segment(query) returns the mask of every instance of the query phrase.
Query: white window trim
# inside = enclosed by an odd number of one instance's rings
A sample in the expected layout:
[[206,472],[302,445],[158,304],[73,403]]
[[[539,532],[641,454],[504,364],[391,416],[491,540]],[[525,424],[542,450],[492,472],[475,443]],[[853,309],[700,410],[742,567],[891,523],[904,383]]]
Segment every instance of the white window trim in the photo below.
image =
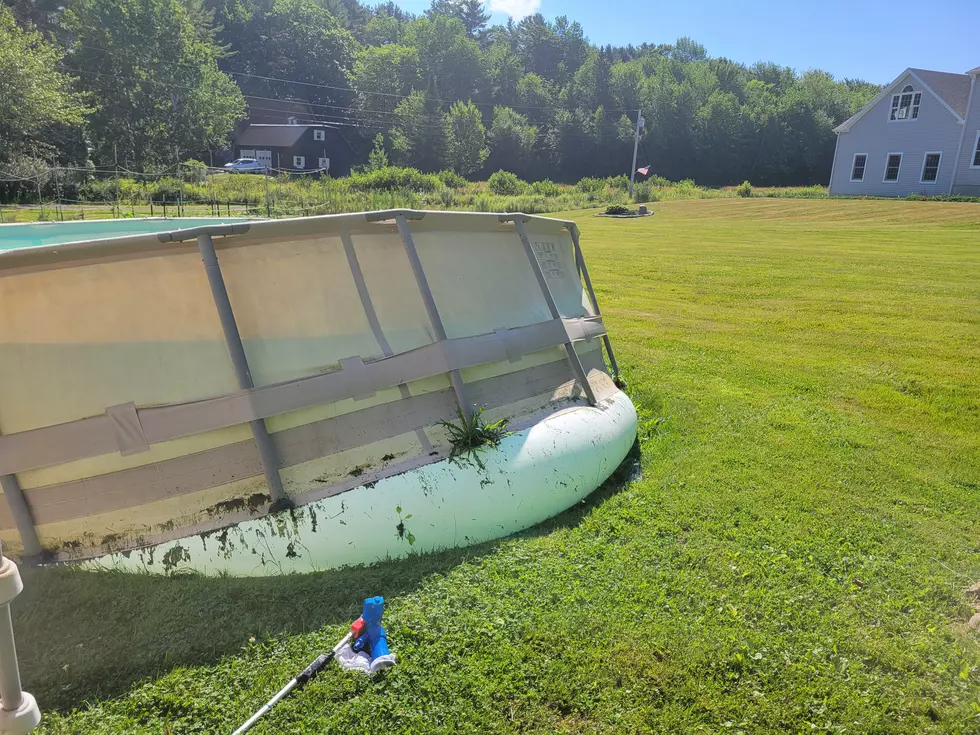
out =
[[[301,156],[293,155],[293,169],[305,169],[305,156]],[[296,162],[299,161],[299,163]]]
[[[904,152],[887,152],[883,175],[882,183],[895,184],[899,182],[902,166],[904,162]],[[888,180],[887,178],[889,158],[895,155],[900,156],[900,160],[898,168],[898,176],[893,180]]]
[[[919,184],[932,185],[938,184],[943,156],[943,151],[931,151],[924,154],[921,174]],[[936,179],[931,181],[924,179],[924,175],[926,166],[926,161],[930,155],[939,155],[939,162],[937,165]]]
[[[855,153],[852,158],[849,182],[854,183],[863,183],[867,178],[867,171],[869,156],[867,153]],[[855,164],[857,156],[865,156],[865,161],[864,170],[862,179],[857,179],[853,178]]]
[[970,169],[980,169],[980,165],[976,165],[977,151],[980,147],[980,129],[978,131],[974,145],[970,153]]
[[314,141],[325,141],[325,130],[319,129],[314,129]]
[[[889,123],[894,123],[915,122],[921,118],[921,104],[923,93],[921,89],[915,89],[914,85],[908,84],[902,86],[913,86],[913,91],[905,94],[912,94],[912,103],[909,107],[909,113],[908,117],[891,119],[892,103],[895,97],[899,97],[899,105],[901,100],[902,93],[901,91],[887,95],[888,103],[886,106],[886,121]],[[916,93],[919,95],[919,113],[916,117],[912,117],[912,109],[916,106],[914,103]]]

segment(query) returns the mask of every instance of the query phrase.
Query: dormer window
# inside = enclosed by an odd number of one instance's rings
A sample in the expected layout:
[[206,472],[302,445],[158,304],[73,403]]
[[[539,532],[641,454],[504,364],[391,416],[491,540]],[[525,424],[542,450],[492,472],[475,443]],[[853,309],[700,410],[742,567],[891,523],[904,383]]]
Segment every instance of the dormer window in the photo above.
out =
[[295,116],[291,116],[287,118],[287,124],[290,125],[298,125],[298,120]]
[[914,120],[918,118],[921,99],[921,92],[915,91],[912,85],[905,85],[901,91],[901,93],[893,95],[891,102],[890,121],[895,121]]

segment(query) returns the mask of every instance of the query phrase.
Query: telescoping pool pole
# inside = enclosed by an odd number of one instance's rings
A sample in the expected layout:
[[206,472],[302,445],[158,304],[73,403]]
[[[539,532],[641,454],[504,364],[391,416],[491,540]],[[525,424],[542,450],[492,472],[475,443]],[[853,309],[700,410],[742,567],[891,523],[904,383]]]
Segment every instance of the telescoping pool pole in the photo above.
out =
[[247,731],[263,716],[269,711],[281,700],[290,694],[293,690],[301,689],[335,658],[338,651],[351,640],[353,634],[349,633],[328,653],[322,654],[309,664],[306,669],[294,678],[237,730],[232,735],[241,735]]

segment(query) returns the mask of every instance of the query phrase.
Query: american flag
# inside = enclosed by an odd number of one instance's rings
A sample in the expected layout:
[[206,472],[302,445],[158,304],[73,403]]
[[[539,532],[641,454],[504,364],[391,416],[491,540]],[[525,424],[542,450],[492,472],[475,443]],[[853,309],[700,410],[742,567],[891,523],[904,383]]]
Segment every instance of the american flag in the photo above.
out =
[[648,175],[652,166],[650,165],[640,168],[637,169],[637,173],[643,174],[644,176]]

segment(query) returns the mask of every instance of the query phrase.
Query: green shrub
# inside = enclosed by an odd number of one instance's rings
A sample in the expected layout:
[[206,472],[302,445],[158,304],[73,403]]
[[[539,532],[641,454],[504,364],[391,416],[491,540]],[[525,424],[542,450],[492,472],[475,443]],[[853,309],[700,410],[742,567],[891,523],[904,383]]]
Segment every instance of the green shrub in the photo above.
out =
[[147,194],[157,201],[165,199],[168,201],[177,201],[180,191],[180,183],[177,179],[169,177],[164,177],[153,182],[149,182],[146,188]]
[[653,191],[653,186],[649,181],[635,183],[633,198],[634,202],[641,203],[653,201],[657,201]]
[[598,193],[604,190],[607,183],[602,179],[590,177],[584,177],[576,184],[576,188],[583,193]]
[[605,184],[611,188],[623,191],[628,191],[629,187],[629,177],[624,174],[623,175],[608,177]]
[[423,192],[435,192],[443,186],[443,182],[435,175],[423,173],[417,169],[388,166],[367,172],[352,173],[346,180],[351,191],[370,191],[407,189]]
[[623,205],[615,204],[613,205],[609,205],[605,210],[605,215],[623,215],[630,214],[631,210],[627,207]]
[[740,197],[747,198],[752,196],[752,185],[748,180],[744,180],[736,189],[736,195]]
[[449,209],[453,207],[456,202],[453,189],[448,187],[439,190],[439,201],[444,208]]
[[373,148],[370,154],[368,163],[364,170],[369,172],[387,168],[389,165],[389,160],[384,147],[384,136],[379,132],[374,139]]
[[530,186],[531,193],[541,196],[552,197],[562,195],[562,188],[549,179],[545,179],[545,180],[533,182]]
[[79,198],[84,201],[91,202],[106,202],[115,201],[117,193],[116,181],[109,179],[92,179],[79,186]]
[[181,170],[185,180],[197,182],[203,182],[207,175],[208,168],[206,164],[200,161],[194,159],[190,159],[181,163]]
[[504,204],[503,210],[509,212],[520,212],[526,214],[539,214],[551,211],[555,211],[553,207],[549,207],[549,202],[545,197],[524,195],[508,200]]
[[473,198],[472,206],[474,211],[483,212],[488,212],[493,211],[493,200],[491,196],[487,194],[480,194]]
[[488,180],[488,185],[491,192],[502,195],[518,195],[523,193],[526,188],[527,184],[516,176],[516,174],[506,171],[501,170],[491,175]]
[[453,188],[462,188],[466,186],[468,182],[464,177],[453,171],[449,170],[443,170],[436,174],[436,175],[446,187]]

